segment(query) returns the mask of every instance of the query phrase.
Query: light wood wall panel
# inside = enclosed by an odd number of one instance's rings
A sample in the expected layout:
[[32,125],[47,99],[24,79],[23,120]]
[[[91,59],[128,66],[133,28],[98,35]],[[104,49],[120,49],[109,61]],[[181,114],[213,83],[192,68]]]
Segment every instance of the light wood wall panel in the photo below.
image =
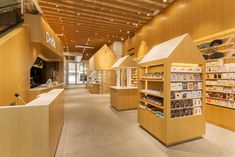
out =
[[[14,95],[15,93],[19,93],[26,102],[28,100],[30,84],[29,75],[30,77],[30,67],[31,61],[30,59],[34,58],[34,57],[30,55],[30,50],[29,35],[27,31],[27,27],[19,27],[13,31],[4,36],[5,37],[0,38],[0,76],[1,74],[0,81],[0,106],[7,105],[8,105],[13,102],[21,103],[22,102],[18,102]],[[35,48],[35,53],[37,53],[36,50]]]
[[183,34],[188,33],[192,36],[194,40],[201,38],[205,36],[229,29],[235,26],[235,18],[234,14],[235,12],[234,8],[235,4],[235,1],[231,0],[180,0],[176,0],[170,7],[154,18],[151,22],[147,24],[138,31],[133,38],[124,42],[123,51],[125,56],[128,49],[134,48],[138,48],[142,40],[145,41],[150,48],[159,43],[163,42],[167,40]]

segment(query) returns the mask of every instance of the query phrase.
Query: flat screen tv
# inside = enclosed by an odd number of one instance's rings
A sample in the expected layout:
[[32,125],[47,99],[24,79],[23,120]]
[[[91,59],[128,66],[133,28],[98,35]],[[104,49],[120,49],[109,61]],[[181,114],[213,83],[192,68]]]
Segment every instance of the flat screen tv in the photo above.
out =
[[21,11],[22,9],[21,0],[0,0],[0,36],[12,29],[23,22],[24,21],[22,12]]

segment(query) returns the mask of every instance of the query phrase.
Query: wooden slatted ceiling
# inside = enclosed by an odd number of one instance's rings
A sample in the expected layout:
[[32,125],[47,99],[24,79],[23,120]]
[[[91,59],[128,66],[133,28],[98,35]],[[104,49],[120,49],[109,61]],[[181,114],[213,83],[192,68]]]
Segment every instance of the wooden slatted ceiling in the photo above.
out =
[[[156,14],[164,9],[170,5],[174,0],[38,0],[40,6],[43,12],[43,16],[52,28],[58,35],[64,43],[65,47],[64,48],[65,51],[83,53],[83,59],[86,60],[90,58],[99,48],[105,44],[109,45],[114,41],[122,41],[126,39],[132,33],[136,31],[141,27],[152,19]],[[76,45],[85,45],[95,47],[92,49],[76,48]]]

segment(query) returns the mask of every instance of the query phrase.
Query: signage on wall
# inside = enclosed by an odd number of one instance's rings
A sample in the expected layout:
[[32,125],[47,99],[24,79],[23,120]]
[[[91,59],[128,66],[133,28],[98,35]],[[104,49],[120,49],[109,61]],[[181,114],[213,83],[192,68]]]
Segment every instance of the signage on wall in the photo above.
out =
[[47,31],[46,33],[46,43],[53,47],[54,48],[56,48],[56,44],[55,39],[51,36],[50,35]]

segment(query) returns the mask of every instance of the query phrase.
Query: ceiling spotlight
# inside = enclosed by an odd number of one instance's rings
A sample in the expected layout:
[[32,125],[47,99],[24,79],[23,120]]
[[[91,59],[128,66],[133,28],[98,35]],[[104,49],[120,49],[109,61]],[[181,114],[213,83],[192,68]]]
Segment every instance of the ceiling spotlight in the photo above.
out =
[[77,23],[78,26],[81,26],[79,25],[81,24]]
[[57,3],[56,5],[57,9],[59,6]]
[[109,43],[112,41],[108,40]]
[[109,34],[106,36],[109,37]]
[[96,37],[98,34],[99,33],[95,33]]
[[77,33],[80,31],[76,30]]
[[129,24],[129,22],[126,23]]
[[77,13],[78,16],[80,16],[80,13]]
[[147,16],[150,16],[150,14],[147,14]]
[[121,28],[120,31],[121,32],[122,32]]
[[131,33],[129,32],[131,31],[127,31],[127,34]]
[[142,14],[140,13],[142,12],[138,12],[138,15]]
[[166,1],[168,0],[163,0],[164,3],[168,2]]
[[115,20],[111,19],[109,20],[112,22]]

